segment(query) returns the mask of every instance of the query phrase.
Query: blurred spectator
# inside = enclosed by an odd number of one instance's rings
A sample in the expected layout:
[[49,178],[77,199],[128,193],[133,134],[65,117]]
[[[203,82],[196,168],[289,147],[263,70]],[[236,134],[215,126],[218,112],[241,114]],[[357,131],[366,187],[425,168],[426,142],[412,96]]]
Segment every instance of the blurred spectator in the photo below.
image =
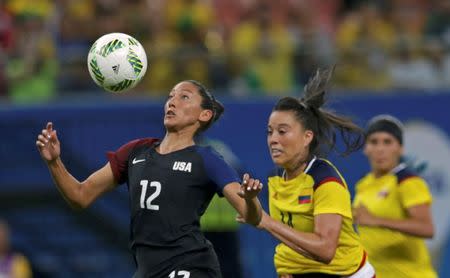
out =
[[27,278],[32,277],[32,273],[30,265],[27,259],[22,255],[18,253],[14,252],[10,249],[10,237],[9,239],[10,232],[9,228],[6,222],[5,222],[0,219],[0,278]]
[[239,23],[241,18],[246,10],[245,5],[250,1],[230,0],[214,0],[214,8],[217,20],[220,24],[223,29],[224,39],[226,40],[230,37],[233,30]]
[[152,54],[149,59],[150,69],[154,68],[158,69],[151,73],[152,77],[146,80],[150,90],[162,93],[174,82],[185,79],[191,79],[200,80],[207,85],[211,85],[209,81],[209,61],[208,50],[205,45],[205,39],[207,31],[214,22],[213,9],[210,2],[206,0],[169,0],[162,3],[159,7],[159,12],[164,15],[164,18],[159,18],[155,25],[150,30],[150,40],[147,44]]
[[33,14],[37,16],[47,18],[51,16],[54,11],[54,5],[55,1],[49,0],[5,0],[10,11],[16,15],[23,14]]
[[391,75],[393,88],[400,89],[430,89],[439,87],[439,73],[430,60],[425,55],[424,49],[421,46],[406,42],[401,42],[397,47],[389,69],[389,74]]
[[12,17],[6,8],[4,0],[0,0],[0,97],[6,95],[7,91],[7,83],[5,69],[7,62],[8,56],[11,50],[13,42],[12,40],[13,38]]
[[56,77],[58,64],[55,53],[55,47],[53,39],[46,25],[46,19],[41,15],[37,13],[29,13],[25,12],[16,16],[14,27],[15,40],[13,49],[8,59],[7,72],[8,79],[10,83],[9,90],[9,96],[12,101],[21,103],[45,101],[50,99],[56,94]]
[[386,72],[388,57],[394,46],[396,41],[396,36],[394,27],[381,10],[379,6],[372,2],[364,2],[359,5],[356,11],[347,13],[337,30],[336,39],[340,59],[338,64],[343,64],[344,66],[342,70],[337,71],[336,79],[338,84],[345,87],[364,89],[385,89],[389,87],[389,77]]
[[[92,43],[101,35],[103,35],[104,15],[98,15],[98,9],[94,1],[86,0],[80,0],[78,1],[61,1],[58,7],[59,16],[57,49],[58,61],[60,61],[60,66],[61,70],[58,75],[58,89],[64,94],[73,91],[82,92],[88,90],[92,90],[97,88],[89,76],[86,64],[86,60],[87,54]],[[91,27],[96,25],[96,29]]]
[[189,79],[202,80],[207,86],[211,85],[209,81],[208,70],[208,52],[204,43],[207,31],[212,24],[214,19],[213,14],[213,10],[209,1],[205,0],[170,0],[167,5],[167,19],[168,25],[175,33],[180,43],[177,46],[174,53],[174,64],[176,77],[180,79]]
[[242,91],[253,92],[268,92],[277,93],[289,91],[294,86],[293,58],[295,45],[285,25],[281,23],[273,22],[271,16],[271,5],[276,5],[276,2],[268,1],[258,1],[246,20],[238,25],[231,36],[231,52],[235,67],[234,84],[234,90],[242,94]]
[[397,39],[413,46],[419,47],[424,39],[425,26],[427,17],[427,12],[428,8],[427,1],[421,0],[396,0],[392,1],[391,5],[392,13],[391,11],[392,22],[396,29],[396,35]]
[[428,37],[441,38],[446,46],[449,47],[450,45],[450,1],[435,0],[431,3],[433,3],[431,12],[428,17],[426,25],[426,36]]
[[[265,95],[288,94],[303,86],[316,66],[336,64],[341,68],[336,75],[336,86],[347,89],[380,90],[405,87],[399,83],[403,71],[399,61],[409,55],[414,67],[433,75],[439,80],[433,86],[413,83],[407,88],[447,88],[446,59],[450,45],[450,5],[448,1],[405,0],[382,1],[328,0],[307,1],[303,0],[278,1],[274,0],[109,0],[59,0],[0,0],[0,96],[8,94],[13,101],[41,101],[73,91],[77,94],[99,90],[89,76],[86,64],[86,55],[93,42],[102,35],[113,32],[123,32],[132,35],[142,43],[147,51],[149,66],[148,73],[134,91],[145,91],[154,96],[161,97],[168,87],[182,79],[198,79],[216,90],[237,95]],[[440,40],[441,47],[430,46],[430,40]]]
[[432,88],[450,88],[450,56],[448,51],[446,52],[445,48],[441,40],[437,39],[430,39],[426,41],[424,46],[425,50],[426,59],[430,62],[433,72],[433,73],[436,78],[436,84]]
[[334,17],[336,16],[337,8],[339,4],[339,0],[332,0],[330,1],[290,1],[287,10],[287,28],[294,43],[295,49],[293,60],[295,84],[296,87],[303,87],[311,76],[315,71],[318,65],[328,65],[334,63],[334,56],[333,35],[335,26]]

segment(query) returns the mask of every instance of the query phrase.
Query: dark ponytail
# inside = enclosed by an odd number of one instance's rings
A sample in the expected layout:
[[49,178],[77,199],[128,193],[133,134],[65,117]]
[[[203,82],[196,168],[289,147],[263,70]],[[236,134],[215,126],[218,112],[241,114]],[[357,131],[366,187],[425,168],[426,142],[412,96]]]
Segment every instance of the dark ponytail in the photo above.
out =
[[195,80],[188,80],[187,81],[196,86],[202,99],[201,108],[211,110],[213,113],[213,117],[207,122],[202,124],[200,128],[198,129],[197,134],[206,130],[215,122],[220,118],[224,111],[224,106],[218,101],[215,98],[203,84]]
[[314,136],[309,146],[309,156],[319,155],[332,150],[336,150],[336,134],[339,132],[346,147],[345,151],[339,153],[346,155],[361,148],[364,142],[364,131],[349,118],[347,117],[335,114],[330,111],[321,108],[326,102],[326,94],[330,80],[334,71],[334,67],[332,67],[321,71],[320,68],[304,87],[304,96],[299,99],[292,97],[286,97],[279,100],[272,111],[291,111],[295,112],[296,117],[306,130],[311,130]]

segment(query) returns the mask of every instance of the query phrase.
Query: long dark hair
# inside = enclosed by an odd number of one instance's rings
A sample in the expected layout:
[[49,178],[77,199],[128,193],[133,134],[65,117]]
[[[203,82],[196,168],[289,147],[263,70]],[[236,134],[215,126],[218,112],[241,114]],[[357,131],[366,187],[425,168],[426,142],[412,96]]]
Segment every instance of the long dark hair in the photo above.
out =
[[[348,117],[336,114],[321,107],[326,103],[326,96],[329,82],[334,71],[334,66],[323,70],[318,69],[315,74],[304,87],[304,94],[302,98],[286,97],[279,100],[274,107],[272,111],[293,111],[297,119],[303,126],[307,130],[311,130],[314,136],[309,146],[309,156],[318,155],[322,155],[332,150],[336,151],[342,155],[347,155],[361,148],[364,142],[364,131]],[[336,148],[336,137],[339,132],[346,147],[345,151],[339,152]]]
[[201,83],[195,80],[185,80],[196,86],[202,99],[201,106],[203,109],[207,109],[213,111],[213,115],[209,121],[201,124],[200,128],[197,130],[196,135],[206,130],[211,127],[211,125],[215,122],[220,118],[224,111],[224,106],[218,101],[215,98],[207,88]]

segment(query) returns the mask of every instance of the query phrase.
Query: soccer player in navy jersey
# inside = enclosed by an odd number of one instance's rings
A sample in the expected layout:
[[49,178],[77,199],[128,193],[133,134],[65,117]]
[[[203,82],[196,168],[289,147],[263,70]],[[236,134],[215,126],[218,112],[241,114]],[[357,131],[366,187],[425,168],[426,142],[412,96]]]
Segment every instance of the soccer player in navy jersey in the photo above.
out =
[[192,278],[221,277],[218,260],[211,244],[205,238],[200,230],[199,220],[215,193],[225,197],[248,223],[255,225],[259,224],[261,217],[261,206],[256,196],[262,188],[260,181],[245,174],[241,185],[236,172],[210,147],[197,146],[194,141],[195,135],[209,128],[223,113],[224,108],[203,85],[196,81],[191,80],[178,83],[171,91],[165,105],[164,125],[167,132],[162,140],[153,138],[138,139],[125,144],[116,151],[107,153],[108,161],[105,166],[92,174],[84,181],[80,182],[67,171],[60,157],[60,142],[51,122],[39,134],[36,143],[41,156],[46,163],[58,189],[66,201],[74,208],[86,208],[103,194],[126,182],[130,197],[131,222],[130,233],[131,247],[137,266],[137,270],[134,277],[142,278],[146,277]]

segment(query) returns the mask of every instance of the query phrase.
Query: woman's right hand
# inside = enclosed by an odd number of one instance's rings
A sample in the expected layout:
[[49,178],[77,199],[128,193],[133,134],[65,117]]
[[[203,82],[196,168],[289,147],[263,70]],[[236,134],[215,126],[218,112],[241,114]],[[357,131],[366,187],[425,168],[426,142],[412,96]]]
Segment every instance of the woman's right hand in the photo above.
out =
[[[265,229],[265,225],[268,220],[269,220],[270,216],[271,215],[267,214],[263,209],[262,211],[261,220],[259,224],[256,227],[256,228],[261,229]],[[246,222],[244,218],[239,214],[237,214],[235,219],[238,223],[245,224],[246,224]]]
[[50,122],[48,122],[45,129],[42,130],[41,134],[39,134],[36,141],[36,145],[39,151],[41,156],[46,163],[49,164],[55,161],[59,158],[60,154],[60,143],[56,134],[56,130],[53,130],[53,124]]

